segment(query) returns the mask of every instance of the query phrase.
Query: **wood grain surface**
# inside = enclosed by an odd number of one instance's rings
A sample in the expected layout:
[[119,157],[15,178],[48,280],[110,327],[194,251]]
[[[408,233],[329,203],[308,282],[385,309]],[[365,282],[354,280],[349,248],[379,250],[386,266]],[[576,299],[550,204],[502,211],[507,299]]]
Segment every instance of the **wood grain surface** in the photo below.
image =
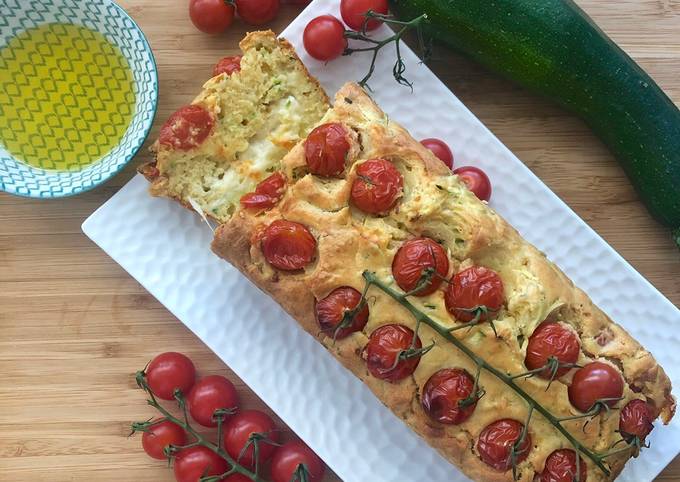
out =
[[[89,193],[74,198],[51,201],[28,200],[0,194],[0,440],[0,481],[170,481],[174,478],[163,462],[152,461],[143,454],[138,437],[127,438],[130,422],[153,415],[131,376],[158,352],[180,350],[193,358],[201,373],[222,373],[236,382],[245,406],[264,408],[263,403],[187,329],[114,262],[81,233],[80,223],[134,175],[134,166],[149,158],[145,149],[136,160],[110,182]],[[673,246],[667,231],[651,220],[611,155],[581,122],[547,102],[487,72],[456,55],[439,48],[430,67],[499,138],[624,257],[674,303],[680,305],[680,254]],[[161,94],[157,119],[150,138],[155,138],[159,126],[175,108],[193,99],[218,57],[235,54],[238,41],[248,29],[238,22],[226,34],[212,37],[196,31],[188,19],[187,0],[123,0],[122,5],[146,32],[158,62]],[[680,0],[579,0],[579,4],[680,103]],[[300,7],[285,6],[271,28],[281,31],[297,13]],[[676,459],[657,480],[680,480],[680,459]],[[326,481],[340,480],[331,474]]]

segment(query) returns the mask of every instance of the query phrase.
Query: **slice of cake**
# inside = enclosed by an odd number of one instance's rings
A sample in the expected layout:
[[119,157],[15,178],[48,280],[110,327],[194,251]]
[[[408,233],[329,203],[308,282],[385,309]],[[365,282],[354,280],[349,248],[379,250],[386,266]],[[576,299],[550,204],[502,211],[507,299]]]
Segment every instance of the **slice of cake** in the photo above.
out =
[[242,57],[233,59],[230,66],[204,84],[202,92],[190,104],[179,109],[163,125],[158,139],[153,146],[155,161],[139,169],[151,183],[150,191],[153,195],[173,198],[188,207],[199,208],[208,216],[218,221],[226,221],[237,206],[242,195],[253,190],[256,184],[278,169],[283,156],[318,123],[329,107],[328,98],[323,90],[302,64],[291,45],[270,31],[251,32],[241,41]]

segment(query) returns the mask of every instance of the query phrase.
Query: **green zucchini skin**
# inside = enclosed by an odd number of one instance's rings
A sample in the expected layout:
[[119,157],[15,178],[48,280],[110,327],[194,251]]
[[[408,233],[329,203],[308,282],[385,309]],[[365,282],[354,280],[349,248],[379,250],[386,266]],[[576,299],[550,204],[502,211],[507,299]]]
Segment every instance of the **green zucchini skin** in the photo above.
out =
[[426,13],[429,21],[424,26],[425,33],[525,87],[544,95],[580,116],[613,152],[653,216],[665,225],[675,230],[680,229],[680,110],[647,74],[621,49],[571,0],[390,0],[391,11],[404,21]]

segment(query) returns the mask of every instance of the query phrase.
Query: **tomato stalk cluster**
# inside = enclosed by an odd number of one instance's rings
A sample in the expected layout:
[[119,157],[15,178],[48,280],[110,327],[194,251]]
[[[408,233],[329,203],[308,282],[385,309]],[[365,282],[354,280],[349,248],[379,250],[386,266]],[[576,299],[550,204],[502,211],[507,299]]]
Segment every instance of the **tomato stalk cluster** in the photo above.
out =
[[[241,453],[242,456],[252,444],[254,453],[255,466],[254,471],[240,464],[229,455],[222,445],[222,436],[223,424],[226,418],[235,412],[230,409],[219,409],[214,412],[213,418],[217,424],[217,445],[211,442],[193,428],[189,421],[186,400],[181,390],[177,389],[174,392],[174,398],[183,414],[181,418],[175,416],[159,403],[148,385],[144,371],[138,371],[136,375],[136,384],[148,394],[147,403],[161,413],[162,419],[172,422],[179,426],[195,439],[192,443],[182,446],[166,446],[164,451],[169,460],[180,451],[191,447],[202,446],[210,450],[226,461],[230,467],[227,472],[216,476],[201,477],[199,482],[215,482],[233,474],[241,474],[255,482],[267,482],[259,476],[258,455],[260,443],[278,444],[270,440],[263,434],[253,433],[249,438]],[[151,425],[160,422],[150,420],[143,422],[136,422],[132,424],[132,433],[148,431]],[[307,477],[298,477],[299,482],[303,482]],[[300,465],[302,471],[304,471],[304,465]]]
[[[521,434],[513,445],[510,454],[514,477],[516,478],[517,461],[524,450],[522,446],[527,436],[529,424],[534,412],[538,413],[554,426],[575,449],[577,469],[576,474],[577,479],[580,472],[579,461],[581,455],[587,457],[606,475],[610,475],[610,469],[605,462],[606,458],[631,450],[636,455],[642,445],[639,437],[634,437],[630,440],[623,439],[616,443],[625,442],[626,446],[602,453],[591,450],[574,437],[563,425],[563,421],[592,417],[611,409],[610,404],[621,399],[605,399],[597,400],[590,409],[583,414],[571,417],[556,417],[515,382],[516,380],[533,376],[547,369],[551,375],[551,382],[561,367],[575,367],[575,364],[563,364],[554,359],[549,359],[544,367],[514,375],[503,372],[478,355],[459,339],[452,335],[452,330],[441,324],[420,310],[408,300],[409,293],[401,293],[379,279],[375,273],[364,270],[363,275],[366,282],[364,296],[370,286],[375,286],[403,306],[414,316],[416,323],[414,338],[416,338],[420,324],[424,323],[453,345],[474,362],[477,367],[473,396],[478,399],[484,394],[477,385],[482,370],[487,371],[505,384],[528,404],[528,415]],[[478,319],[474,320],[462,327],[479,323]]]
[[[368,87],[368,81],[374,73],[378,55],[381,49],[394,42],[397,58],[393,67],[393,75],[398,84],[412,88],[412,83],[404,76],[406,66],[401,54],[400,46],[402,38],[409,30],[415,30],[418,41],[418,45],[422,60],[425,61],[430,57],[431,45],[425,41],[422,30],[422,24],[428,20],[427,14],[423,14],[408,21],[399,21],[389,15],[381,14],[370,10],[365,13],[365,21],[360,31],[346,30],[343,37],[352,40],[360,40],[372,45],[365,47],[346,47],[342,55],[350,55],[357,52],[372,52],[371,64],[367,73],[358,83],[363,87]],[[381,40],[372,39],[367,33],[367,24],[372,20],[377,20],[396,28],[395,34]]]

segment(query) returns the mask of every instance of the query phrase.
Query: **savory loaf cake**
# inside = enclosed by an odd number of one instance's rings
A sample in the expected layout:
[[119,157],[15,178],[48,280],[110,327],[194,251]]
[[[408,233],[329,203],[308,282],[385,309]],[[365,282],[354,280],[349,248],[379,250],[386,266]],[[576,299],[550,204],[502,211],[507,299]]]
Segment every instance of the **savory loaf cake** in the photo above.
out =
[[637,455],[657,416],[666,424],[674,414],[675,404],[669,379],[648,351],[603,313],[561,271],[488,206],[476,198],[450,170],[379,109],[359,86],[347,83],[336,95],[335,103],[311,134],[284,157],[276,192],[258,186],[263,203],[243,205],[216,230],[212,248],[275,300],[374,392],[381,401],[431,445],[472,479],[483,481],[521,480],[532,481],[613,480],[630,457]]
[[223,72],[206,82],[201,93],[188,105],[175,112],[161,129],[159,138],[151,148],[155,153],[155,161],[139,169],[151,182],[150,190],[153,195],[174,198],[186,206],[192,205],[218,221],[227,219],[243,194],[249,191],[270,172],[278,169],[280,160],[319,120],[329,107],[327,96],[315,79],[311,77],[287,40],[279,39],[270,31],[251,32],[239,43],[244,56],[226,59],[232,63],[216,70]]

